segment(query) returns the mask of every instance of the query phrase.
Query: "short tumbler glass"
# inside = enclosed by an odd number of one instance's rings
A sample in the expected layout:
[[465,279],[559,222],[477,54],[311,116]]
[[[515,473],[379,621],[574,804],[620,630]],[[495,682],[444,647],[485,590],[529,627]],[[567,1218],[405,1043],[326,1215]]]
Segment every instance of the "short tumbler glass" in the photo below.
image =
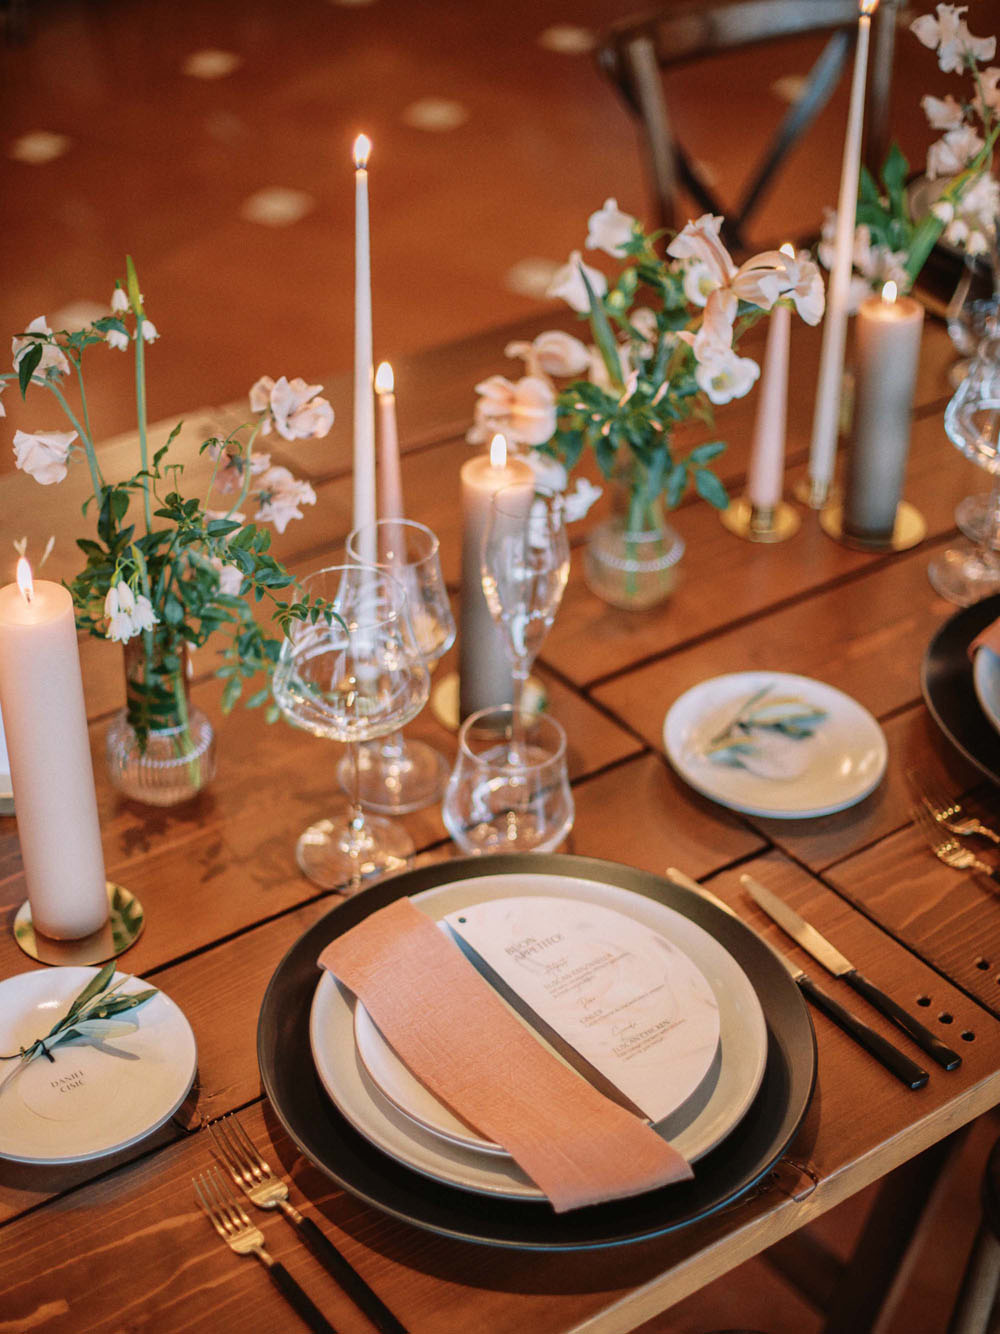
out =
[[465,853],[482,854],[516,851],[553,851],[573,828],[574,805],[566,768],[566,735],[560,724],[551,716],[522,714],[515,727],[514,706],[504,705],[478,711],[467,718],[460,728],[458,755],[443,801],[443,820],[453,840]]

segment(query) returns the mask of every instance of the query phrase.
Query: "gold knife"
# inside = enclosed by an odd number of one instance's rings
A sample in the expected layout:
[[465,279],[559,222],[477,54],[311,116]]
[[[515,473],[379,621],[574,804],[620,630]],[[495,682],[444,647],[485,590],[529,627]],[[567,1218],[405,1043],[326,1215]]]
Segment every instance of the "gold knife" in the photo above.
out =
[[834,976],[844,981],[905,1033],[943,1069],[952,1070],[960,1066],[962,1058],[890,997],[871,982],[820,933],[780,898],[748,874],[743,874],[741,881],[746,890],[768,916],[802,948]]

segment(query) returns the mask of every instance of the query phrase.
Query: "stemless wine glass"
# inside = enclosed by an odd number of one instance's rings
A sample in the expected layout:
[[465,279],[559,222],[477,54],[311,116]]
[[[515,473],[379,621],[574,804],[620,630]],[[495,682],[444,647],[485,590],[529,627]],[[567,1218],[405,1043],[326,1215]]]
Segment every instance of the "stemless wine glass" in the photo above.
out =
[[[282,646],[273,679],[274,698],[288,721],[318,736],[345,742],[353,762],[359,743],[392,732],[413,718],[428,700],[430,676],[413,636],[400,584],[374,565],[335,565],[308,576],[302,581],[304,595],[330,605],[317,619],[293,624]],[[308,878],[321,887],[352,894],[366,878],[403,866],[414,846],[403,828],[381,817],[366,817],[359,802],[356,781],[352,786],[348,811],[340,819],[323,819],[304,830],[297,843],[297,862]]]
[[509,851],[553,851],[573,827],[574,805],[566,768],[566,736],[560,724],[549,715],[541,714],[515,720],[515,706],[504,705],[478,711],[465,720],[459,732],[458,756],[445,795],[442,811],[444,823],[455,843],[466,853],[479,854]]
[[990,514],[978,546],[962,543],[948,549],[929,563],[928,574],[932,585],[947,600],[961,606],[967,606],[1000,590],[1000,420],[1000,335],[994,333],[984,339],[966,377],[947,406],[944,419],[946,432],[954,445],[967,457],[989,473],[994,483],[990,499]]
[[[387,518],[365,528],[356,529],[348,536],[347,551],[352,560],[364,561],[366,552],[373,563],[396,579],[404,587],[409,618],[418,648],[430,673],[454,642],[456,629],[440,564],[438,539],[427,526],[412,520]],[[400,729],[379,741],[361,744],[357,757],[358,792],[363,806],[387,814],[403,814],[441,801],[450,768],[444,755],[425,741],[406,741]],[[353,772],[346,756],[337,772],[342,784],[348,791]]]
[[565,523],[565,496],[540,485],[520,484],[502,488],[494,494],[483,540],[481,572],[483,590],[489,611],[501,630],[505,647],[511,660],[514,685],[512,746],[518,746],[517,731],[522,716],[524,689],[532,665],[553,622],[568,579],[570,559]]

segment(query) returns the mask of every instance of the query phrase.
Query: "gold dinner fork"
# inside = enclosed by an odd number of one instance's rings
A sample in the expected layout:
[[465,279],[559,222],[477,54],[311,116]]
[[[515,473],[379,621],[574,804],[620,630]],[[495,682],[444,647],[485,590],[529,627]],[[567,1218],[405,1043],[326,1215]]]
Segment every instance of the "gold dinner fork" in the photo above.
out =
[[1000,833],[973,816],[968,815],[957,798],[950,798],[932,783],[918,777],[911,769],[907,775],[913,789],[920,801],[936,822],[953,833],[962,836],[979,835],[1000,846]]
[[334,1329],[283,1265],[272,1257],[265,1247],[263,1234],[251,1221],[242,1205],[217,1169],[211,1168],[192,1180],[197,1201],[219,1235],[234,1252],[240,1255],[252,1254],[264,1264],[270,1277],[282,1295],[315,1334],[337,1334]]
[[217,1156],[233,1181],[256,1206],[266,1209],[280,1208],[318,1260],[374,1324],[381,1334],[407,1334],[407,1330],[314,1222],[300,1213],[288,1199],[288,1186],[284,1180],[275,1175],[233,1112],[208,1125]]
[[979,871],[1000,883],[1000,868],[993,867],[978,857],[967,847],[958,842],[957,838],[945,827],[941,825],[922,802],[911,807],[915,822],[934,855],[944,863],[954,869]]

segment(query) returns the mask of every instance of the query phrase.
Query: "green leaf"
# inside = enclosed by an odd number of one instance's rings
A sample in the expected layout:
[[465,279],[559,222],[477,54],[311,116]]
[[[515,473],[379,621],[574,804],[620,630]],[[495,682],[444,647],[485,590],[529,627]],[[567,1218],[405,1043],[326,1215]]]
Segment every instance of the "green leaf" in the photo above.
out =
[[909,171],[909,164],[895,140],[891,146],[881,173],[882,179],[889,197],[891,209],[895,216],[907,217],[907,208],[905,200],[905,186]]
[[688,480],[688,469],[685,463],[679,462],[674,465],[669,474],[665,490],[665,495],[668,507],[672,509],[677,507],[686,489]]
[[623,385],[622,374],[617,343],[603,306],[593,288],[582,265],[580,271],[590,304],[590,321],[595,340],[613,385],[619,388]]
[[131,255],[126,255],[126,290],[130,305],[134,314],[138,316],[143,313],[142,300],[136,269]]
[[709,462],[723,453],[727,447],[724,441],[713,441],[698,446],[692,450],[688,456],[688,461],[695,464],[703,464]]
[[695,484],[698,494],[716,508],[721,510],[727,508],[729,503],[729,497],[724,485],[714,473],[702,468],[696,468],[695,473]]
[[19,384],[22,400],[25,398],[27,388],[34,372],[42,358],[43,352],[43,344],[36,343],[23,354],[18,365],[18,374]]

